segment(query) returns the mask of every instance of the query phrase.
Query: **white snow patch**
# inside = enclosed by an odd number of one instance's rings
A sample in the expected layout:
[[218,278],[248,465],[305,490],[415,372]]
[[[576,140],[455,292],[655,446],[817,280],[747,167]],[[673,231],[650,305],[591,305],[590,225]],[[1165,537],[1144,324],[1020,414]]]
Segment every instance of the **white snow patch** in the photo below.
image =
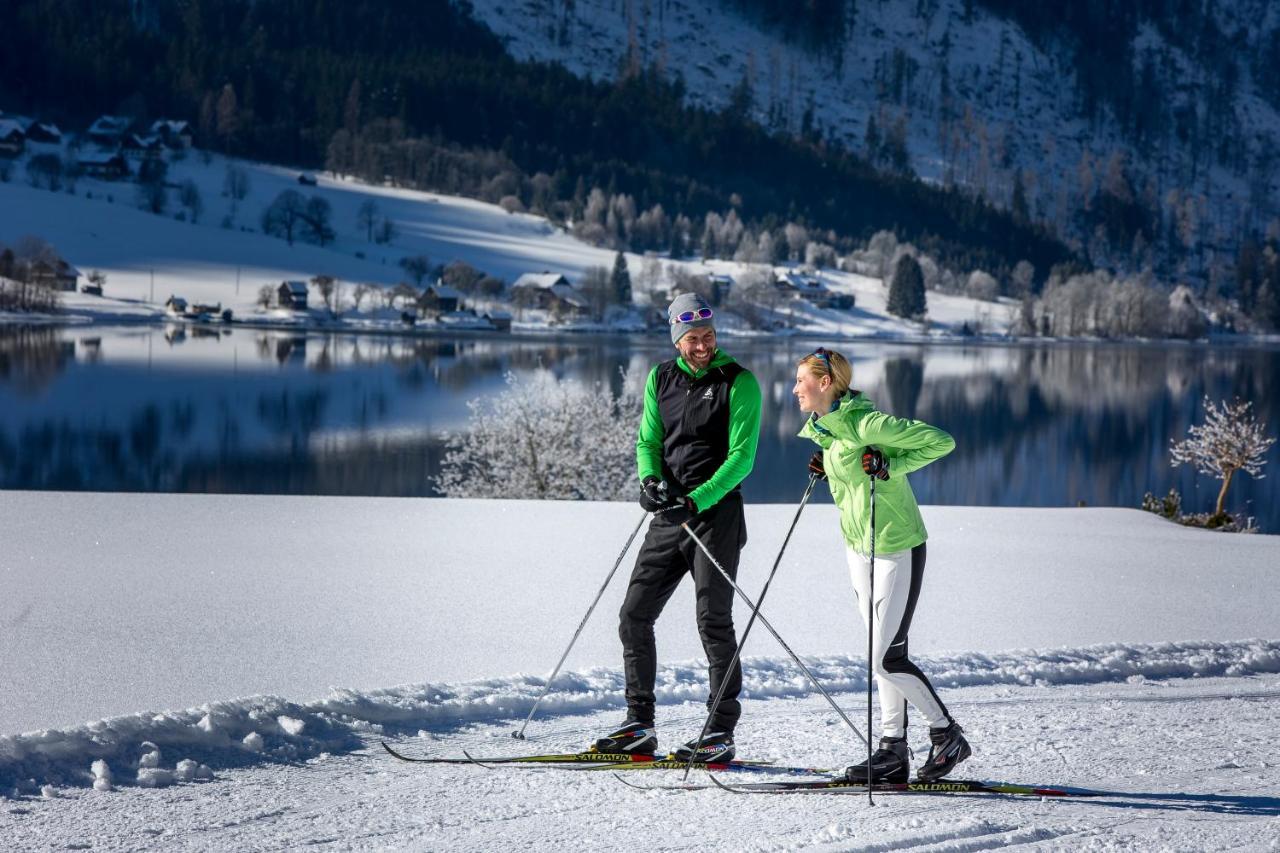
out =
[[277,718],[277,722],[281,729],[290,735],[295,736],[301,735],[304,730],[306,725],[305,721],[291,717],[282,715]]

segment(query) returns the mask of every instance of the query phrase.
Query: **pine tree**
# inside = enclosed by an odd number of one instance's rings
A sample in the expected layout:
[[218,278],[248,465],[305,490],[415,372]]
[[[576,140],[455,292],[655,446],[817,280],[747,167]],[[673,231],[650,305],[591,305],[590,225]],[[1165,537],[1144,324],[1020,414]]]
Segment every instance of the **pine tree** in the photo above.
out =
[[897,263],[890,287],[887,309],[893,315],[909,319],[918,319],[926,313],[926,299],[923,273],[919,264],[912,255],[903,255]]
[[625,257],[622,252],[618,252],[615,257],[615,261],[611,274],[611,287],[616,303],[625,307],[632,304],[632,285]]

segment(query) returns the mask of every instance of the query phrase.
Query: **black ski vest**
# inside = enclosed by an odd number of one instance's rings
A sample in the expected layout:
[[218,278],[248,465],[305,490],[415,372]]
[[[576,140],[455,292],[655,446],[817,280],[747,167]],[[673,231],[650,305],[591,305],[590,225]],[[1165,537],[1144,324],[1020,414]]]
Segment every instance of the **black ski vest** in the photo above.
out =
[[679,367],[675,359],[659,364],[656,374],[656,400],[663,427],[663,478],[683,496],[711,478],[728,457],[730,418],[730,392],[734,379],[746,369],[734,361],[712,369],[696,380]]

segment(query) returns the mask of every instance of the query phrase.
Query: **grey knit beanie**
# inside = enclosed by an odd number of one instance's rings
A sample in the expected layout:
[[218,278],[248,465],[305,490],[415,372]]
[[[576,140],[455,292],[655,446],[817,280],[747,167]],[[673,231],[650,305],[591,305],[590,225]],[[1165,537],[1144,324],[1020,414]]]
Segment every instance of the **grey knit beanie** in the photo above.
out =
[[[712,310],[710,305],[699,295],[695,293],[681,293],[671,302],[668,308],[668,318],[672,343],[676,344],[690,329],[713,326]],[[676,319],[684,313],[694,313],[694,318],[686,322],[682,322]],[[696,316],[700,313],[706,314],[705,318]]]

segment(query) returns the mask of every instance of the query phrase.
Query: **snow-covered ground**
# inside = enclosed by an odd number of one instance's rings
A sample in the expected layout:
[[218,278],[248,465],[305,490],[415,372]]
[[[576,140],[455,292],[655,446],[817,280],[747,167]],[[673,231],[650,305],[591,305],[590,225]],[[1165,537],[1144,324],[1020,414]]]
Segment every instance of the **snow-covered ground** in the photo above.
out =
[[[546,502],[0,492],[0,639],[0,733],[0,839],[16,849],[293,849],[304,845],[366,849],[652,848],[657,849],[981,849],[1012,844],[1093,849],[1273,849],[1280,845],[1280,785],[1272,743],[1280,676],[1278,538],[1222,535],[1181,528],[1133,510],[926,507],[931,559],[911,641],[913,656],[933,677],[976,747],[962,776],[1105,789],[1106,799],[1063,802],[987,797],[881,797],[875,809],[848,795],[737,797],[721,792],[637,793],[596,772],[411,767],[385,757],[376,739],[396,739],[406,750],[445,754],[574,748],[620,719],[622,685],[615,617],[624,582],[614,580],[521,747],[510,738],[640,514],[630,505]],[[861,726],[865,668],[832,506],[808,507],[764,605],[767,617]],[[757,628],[746,646],[747,704],[738,737],[746,757],[837,768],[857,757],[860,745],[765,632]],[[688,589],[679,590],[660,622],[659,725],[665,747],[695,735],[705,690]],[[795,507],[755,504],[740,580],[753,596],[763,583]]]
[[[107,274],[104,297],[65,292],[60,322],[132,322],[158,319],[169,296],[232,309],[237,319],[285,325],[301,324],[305,314],[256,307],[259,287],[326,274],[339,279],[339,302],[350,312],[357,283],[387,287],[407,279],[399,260],[425,254],[433,265],[463,261],[510,284],[524,273],[552,271],[578,284],[591,266],[612,267],[615,252],[587,245],[538,215],[505,212],[499,206],[465,198],[369,185],[319,173],[316,186],[299,186],[296,170],[193,153],[170,165],[168,180],[175,185],[190,180],[198,187],[205,209],[198,222],[179,221],[176,200],[166,215],[154,215],[137,207],[135,183],[80,179],[73,193],[36,189],[16,179],[0,185],[0,243],[12,244],[28,234],[43,238],[86,277],[94,269]],[[887,315],[887,289],[879,279],[824,269],[822,279],[832,290],[854,293],[858,306],[851,311],[816,309],[800,300],[793,302],[793,323],[810,333],[839,337],[927,338],[921,325]],[[290,190],[329,201],[336,240],[325,248],[297,241],[293,244],[259,232],[261,213],[281,191]],[[956,333],[964,322],[995,334],[1007,332],[1015,306],[931,293],[928,308],[934,336]],[[365,202],[374,202],[381,216],[392,220],[400,234],[390,246],[370,243],[356,213]],[[350,330],[377,328],[403,332],[398,310],[375,312],[376,299],[367,298],[360,313],[343,317]],[[248,175],[249,195],[238,203],[220,193],[228,167]],[[746,266],[729,261],[679,262],[695,275],[712,271],[740,277]],[[527,331],[545,325],[543,312],[531,311],[516,326]],[[638,279],[645,258],[629,252],[627,260],[633,279]],[[0,323],[29,323],[32,316],[0,313]],[[319,294],[313,288],[310,307],[321,309]],[[491,307],[511,311],[510,304],[494,302]]]

